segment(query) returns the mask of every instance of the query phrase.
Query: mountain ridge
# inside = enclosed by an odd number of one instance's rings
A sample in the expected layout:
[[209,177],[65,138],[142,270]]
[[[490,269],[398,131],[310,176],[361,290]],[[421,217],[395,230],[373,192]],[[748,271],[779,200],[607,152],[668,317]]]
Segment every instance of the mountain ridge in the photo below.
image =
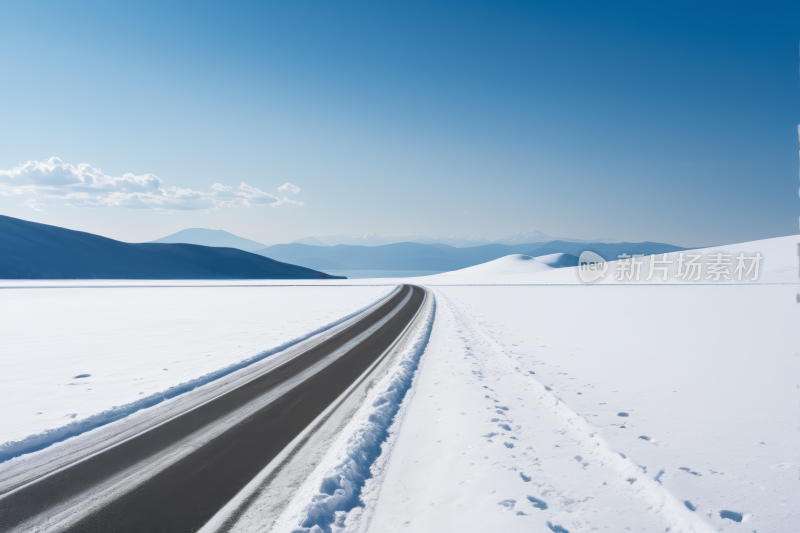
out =
[[459,248],[473,247],[489,244],[504,244],[508,245],[556,241],[583,243],[601,243],[608,244],[622,242],[615,239],[606,238],[590,239],[579,239],[552,237],[537,230],[531,231],[521,231],[493,239],[462,234],[440,235],[421,233],[387,234],[366,234],[362,235],[342,234],[332,234],[326,235],[318,234],[302,239],[298,239],[292,242],[304,241],[308,239],[315,239],[329,246],[340,244],[375,246],[405,242],[412,242],[422,244],[447,244]]
[[232,248],[209,247],[182,243],[127,243],[92,234],[0,215],[0,278],[5,279],[302,279],[339,278],[308,268],[278,261],[259,255]]
[[[288,244],[298,243],[319,246],[334,246],[340,244],[375,246],[408,242],[423,244],[444,244],[460,248],[474,247],[490,244],[504,244],[508,245],[558,241],[582,243],[619,243],[620,241],[608,238],[590,239],[580,239],[552,237],[537,230],[521,231],[493,239],[463,234],[440,235],[421,233],[387,234],[366,234],[362,235],[344,234],[314,235],[292,240]],[[214,230],[202,228],[188,228],[148,243],[183,243],[219,247],[230,247],[252,252],[269,247],[268,245],[240,237],[224,230]]]
[[522,254],[534,257],[562,253],[578,256],[584,249],[591,249],[608,260],[615,260],[620,253],[647,254],[681,251],[686,249],[667,244],[650,242],[636,243],[579,243],[560,241],[552,241],[545,243],[529,243],[513,245],[491,244],[473,247],[459,248],[444,244],[398,243],[376,246],[359,246],[342,244],[324,247],[297,243],[275,245],[255,253],[278,260],[323,270],[410,270],[449,271],[463,269],[514,254]]

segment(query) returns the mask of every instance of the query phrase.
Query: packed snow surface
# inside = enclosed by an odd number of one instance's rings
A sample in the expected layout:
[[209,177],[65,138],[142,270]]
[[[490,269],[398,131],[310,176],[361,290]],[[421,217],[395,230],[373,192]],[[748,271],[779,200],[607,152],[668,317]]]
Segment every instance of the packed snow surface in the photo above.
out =
[[269,286],[251,287],[200,287],[71,288],[67,289],[3,289],[0,316],[4,331],[0,339],[0,439],[0,452],[11,450],[13,443],[120,409],[135,408],[148,398],[159,399],[165,392],[192,385],[271,354],[359,312],[385,296],[393,287],[352,287],[332,286],[302,287]]

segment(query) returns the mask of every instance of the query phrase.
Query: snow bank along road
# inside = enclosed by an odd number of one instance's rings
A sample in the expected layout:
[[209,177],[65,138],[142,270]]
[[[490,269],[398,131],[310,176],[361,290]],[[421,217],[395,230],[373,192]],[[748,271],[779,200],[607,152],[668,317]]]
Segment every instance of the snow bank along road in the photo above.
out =
[[414,320],[424,301],[425,291],[406,284],[373,311],[311,347],[266,368],[258,365],[228,390],[112,445],[25,483],[13,486],[0,496],[0,528],[4,531],[196,531],[256,476],[375,363]]

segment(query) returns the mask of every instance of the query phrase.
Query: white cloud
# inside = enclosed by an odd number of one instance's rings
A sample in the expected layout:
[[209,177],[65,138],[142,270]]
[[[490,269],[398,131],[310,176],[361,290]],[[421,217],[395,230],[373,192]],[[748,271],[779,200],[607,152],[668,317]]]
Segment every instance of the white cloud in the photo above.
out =
[[288,183],[285,183],[276,190],[281,191],[285,191],[293,193],[291,194],[296,194],[300,192],[301,189],[295,185],[292,184],[287,182]]
[[285,197],[281,200],[279,200],[271,204],[270,205],[274,207],[285,204],[292,204],[300,206],[306,206],[303,202],[291,199]]
[[[158,176],[151,174],[136,176],[129,173],[119,177],[105,175],[102,170],[87,164],[73,165],[65,163],[54,157],[43,162],[31,161],[7,171],[0,170],[0,195],[7,196],[30,194],[49,199],[64,200],[68,206],[78,208],[120,207],[134,209],[181,210],[204,210],[225,207],[249,207],[260,205],[275,207],[285,204],[306,205],[301,202],[285,198],[281,199],[243,182],[236,188],[216,183],[208,190],[197,190],[165,185]],[[287,182],[277,190],[288,190],[295,194],[301,190]],[[33,198],[22,203],[36,210],[42,205]]]
[[18,204],[18,206],[26,206],[36,211],[45,212],[45,211],[39,207],[45,207],[46,205],[32,198]]

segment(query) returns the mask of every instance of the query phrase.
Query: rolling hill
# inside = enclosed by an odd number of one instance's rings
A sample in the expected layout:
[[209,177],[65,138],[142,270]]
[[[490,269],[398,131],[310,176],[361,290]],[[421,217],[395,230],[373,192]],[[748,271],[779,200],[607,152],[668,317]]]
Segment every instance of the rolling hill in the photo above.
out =
[[302,279],[337,278],[315,270],[282,262],[233,248],[218,248],[187,244],[165,244],[155,243],[129,244],[88,233],[27,221],[0,215],[0,278],[7,279]]

